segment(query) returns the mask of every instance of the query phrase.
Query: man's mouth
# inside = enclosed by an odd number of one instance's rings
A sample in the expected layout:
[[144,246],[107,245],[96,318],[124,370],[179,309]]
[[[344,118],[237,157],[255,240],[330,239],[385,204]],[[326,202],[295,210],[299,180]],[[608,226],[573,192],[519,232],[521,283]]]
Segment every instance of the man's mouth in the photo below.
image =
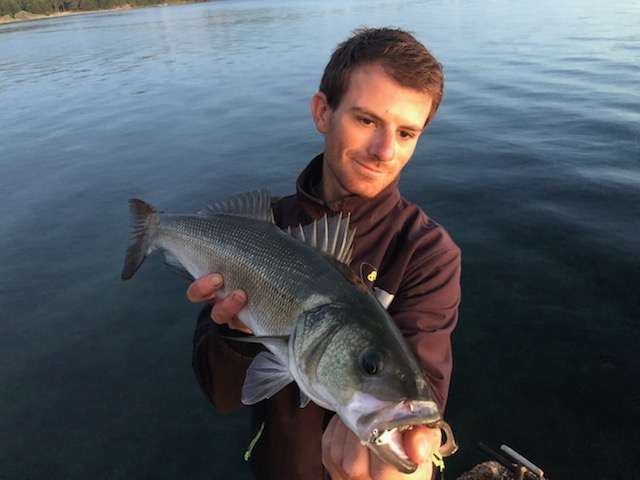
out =
[[372,174],[377,175],[381,175],[385,174],[385,171],[375,167],[375,163],[370,161],[356,158],[352,160],[359,165],[359,166]]

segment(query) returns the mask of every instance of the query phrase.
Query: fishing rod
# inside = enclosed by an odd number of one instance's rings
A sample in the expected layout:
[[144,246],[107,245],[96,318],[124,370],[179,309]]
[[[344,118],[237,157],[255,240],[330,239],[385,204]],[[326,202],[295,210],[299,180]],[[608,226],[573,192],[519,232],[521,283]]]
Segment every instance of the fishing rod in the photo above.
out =
[[510,471],[515,480],[550,480],[544,474],[543,470],[521,454],[516,451],[512,448],[504,444],[500,446],[500,452],[498,452],[479,441],[478,447],[487,455]]

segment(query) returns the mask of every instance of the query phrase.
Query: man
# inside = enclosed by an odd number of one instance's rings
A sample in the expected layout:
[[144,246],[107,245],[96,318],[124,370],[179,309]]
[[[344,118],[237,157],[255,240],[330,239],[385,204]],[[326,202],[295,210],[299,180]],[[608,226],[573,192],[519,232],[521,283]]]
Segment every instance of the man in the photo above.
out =
[[[441,409],[445,408],[451,371],[450,335],[456,324],[460,294],[460,251],[445,231],[417,207],[401,197],[397,185],[400,173],[414,152],[418,138],[434,116],[442,96],[443,80],[441,66],[411,34],[396,29],[361,29],[336,49],[327,65],[318,91],[311,100],[311,111],[316,127],[325,139],[324,153],[313,159],[297,180],[297,193],[274,202],[274,216],[279,227],[309,223],[325,213],[349,212],[357,231],[351,269],[377,292],[418,358]],[[441,445],[440,431],[421,426],[404,433],[405,452],[420,466],[413,475],[405,475],[378,460],[344,425],[338,417],[313,404],[299,409],[297,387],[293,384],[253,408],[253,423],[256,434],[251,458],[254,474],[261,479],[323,479],[328,474],[333,480],[370,478],[378,480],[430,478],[432,470],[431,453]],[[196,280],[186,293],[191,302],[217,300],[212,309],[204,309],[199,319],[194,339],[193,367],[205,395],[221,412],[239,408],[241,386],[252,354],[221,339],[217,332],[229,328],[251,333],[235,316],[249,300],[241,289],[222,299],[216,299],[216,292],[222,288],[224,279],[215,273]]]

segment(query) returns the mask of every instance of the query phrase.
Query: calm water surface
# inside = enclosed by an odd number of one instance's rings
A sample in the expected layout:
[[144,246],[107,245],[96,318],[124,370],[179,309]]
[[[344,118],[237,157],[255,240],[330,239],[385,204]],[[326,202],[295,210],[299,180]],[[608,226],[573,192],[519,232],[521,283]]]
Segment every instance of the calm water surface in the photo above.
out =
[[126,199],[137,195],[169,211],[186,212],[239,191],[268,187],[277,195],[291,192],[298,172],[322,147],[307,107],[332,48],[359,25],[393,25],[412,30],[445,65],[447,91],[438,116],[422,140],[401,184],[404,194],[446,226],[463,249],[463,301],[459,327],[454,336],[455,367],[447,415],[463,448],[448,463],[449,479],[483,459],[475,443],[510,444],[547,469],[550,478],[640,479],[640,332],[639,321],[640,221],[640,4],[635,1],[389,1],[283,2],[229,1],[73,17],[0,26],[0,315],[0,478],[231,478],[250,478],[241,457],[247,443],[246,410],[230,416],[217,415],[201,396],[190,369],[191,341],[197,308],[184,300],[185,284],[163,268],[159,257],[149,261],[132,282],[122,283],[118,277],[129,235]]

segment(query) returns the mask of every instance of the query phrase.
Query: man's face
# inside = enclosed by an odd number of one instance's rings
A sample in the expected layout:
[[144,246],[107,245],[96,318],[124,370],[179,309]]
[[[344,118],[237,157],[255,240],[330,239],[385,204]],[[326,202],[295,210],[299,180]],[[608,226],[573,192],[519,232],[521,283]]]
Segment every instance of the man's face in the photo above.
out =
[[360,66],[352,72],[348,88],[335,111],[326,104],[326,97],[321,93],[316,94],[312,102],[312,109],[318,130],[325,135],[325,144],[322,185],[323,195],[327,201],[336,200],[346,195],[354,194],[367,198],[373,198],[396,179],[413,154],[415,147],[431,108],[431,100],[428,94],[404,87],[388,76],[379,64]]

